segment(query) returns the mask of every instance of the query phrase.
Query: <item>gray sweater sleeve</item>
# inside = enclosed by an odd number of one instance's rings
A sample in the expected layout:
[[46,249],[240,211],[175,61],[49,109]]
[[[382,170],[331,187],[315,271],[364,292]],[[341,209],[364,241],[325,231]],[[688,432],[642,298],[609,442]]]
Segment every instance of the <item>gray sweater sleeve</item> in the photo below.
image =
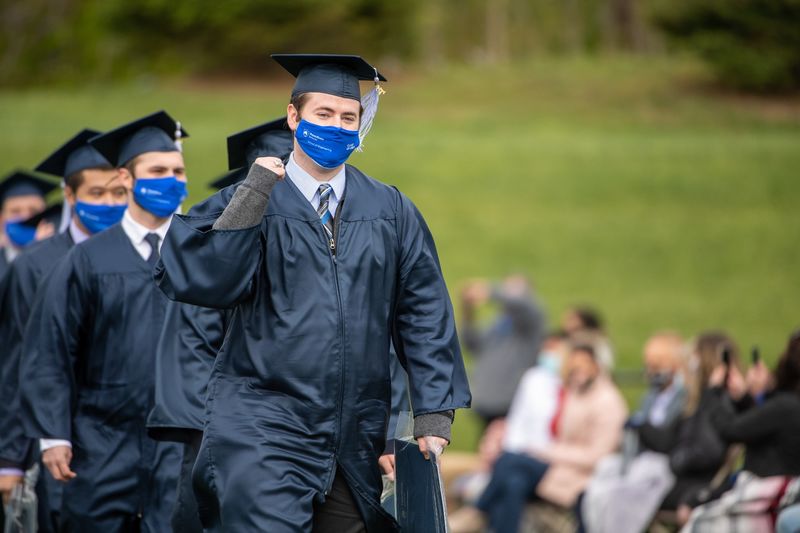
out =
[[272,190],[279,179],[278,175],[264,167],[254,163],[251,167],[246,178],[239,186],[228,204],[220,216],[213,225],[213,230],[234,230],[252,227],[260,223],[266,211]]
[[454,411],[450,410],[449,411],[437,412],[420,415],[415,417],[414,422],[414,437],[419,438],[426,436],[435,436],[443,438],[449,442],[451,439],[451,427],[454,416]]

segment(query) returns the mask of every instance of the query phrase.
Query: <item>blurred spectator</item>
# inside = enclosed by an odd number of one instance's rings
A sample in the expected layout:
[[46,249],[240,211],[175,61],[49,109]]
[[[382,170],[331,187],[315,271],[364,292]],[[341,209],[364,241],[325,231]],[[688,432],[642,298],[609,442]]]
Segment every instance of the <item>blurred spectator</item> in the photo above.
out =
[[614,365],[613,349],[607,339],[603,320],[599,312],[593,308],[588,306],[572,306],[562,315],[561,324],[561,329],[570,337],[583,333],[590,334],[604,341],[595,344],[597,360],[605,371],[611,372]]
[[597,462],[618,446],[626,413],[625,403],[617,388],[603,371],[597,360],[595,348],[590,344],[577,343],[571,347],[563,367],[564,385],[557,395],[555,413],[551,420],[551,442],[540,445],[531,444],[517,452],[504,451],[494,464],[490,482],[475,507],[465,507],[451,515],[451,530],[455,533],[472,530],[487,519],[492,530],[499,532],[512,532],[518,530],[525,505],[531,499],[539,498],[565,508],[572,508],[587,482]]
[[501,450],[508,452],[521,453],[531,449],[543,449],[551,444],[554,436],[553,420],[557,410],[562,387],[561,373],[568,346],[567,336],[562,332],[558,331],[550,334],[543,344],[537,365],[525,372],[515,393],[506,421]]
[[642,401],[640,408],[631,418],[631,425],[638,427],[644,424],[658,427],[670,424],[678,418],[685,408],[686,394],[683,375],[684,365],[684,341],[680,335],[670,332],[662,332],[654,335],[648,340],[644,348],[644,364],[648,387],[648,391]]
[[709,332],[700,335],[695,341],[689,360],[689,393],[684,415],[670,424],[655,427],[650,424],[643,425],[639,431],[641,442],[646,449],[669,455],[671,469],[676,478],[675,483],[659,507],[663,510],[675,511],[682,500],[708,485],[723,463],[728,448],[711,425],[710,416],[721,403],[721,398],[713,389],[711,381],[712,372],[719,364],[722,351],[728,349],[731,367],[738,368],[740,364],[739,352],[733,340],[722,332]]
[[[769,531],[773,528],[777,506],[792,478],[800,475],[800,345],[800,331],[796,331],[790,338],[773,377],[760,359],[753,365],[744,377],[735,366],[721,364],[714,370],[710,379],[723,401],[711,414],[711,424],[725,442],[745,444],[745,456],[742,471],[738,473],[730,490],[723,493],[706,495],[701,492],[693,503],[702,503],[692,511],[684,531]],[[685,516],[687,508],[683,506],[681,514]]]
[[561,322],[561,329],[568,335],[572,335],[580,331],[584,331],[604,333],[604,325],[601,315],[593,308],[586,306],[573,306],[563,314]]
[[508,416],[497,419],[490,423],[479,442],[479,464],[477,469],[463,475],[457,479],[450,494],[462,502],[475,503],[488,483],[492,467],[503,451],[518,452],[523,453],[528,447],[535,446],[544,447],[552,441],[552,427],[551,423],[555,413],[561,388],[561,370],[568,346],[567,337],[562,331],[551,332],[544,341],[537,365],[525,372],[515,393]]
[[[475,365],[470,382],[473,398],[473,408],[486,424],[507,414],[515,390],[524,371],[535,364],[545,330],[545,315],[533,295],[530,284],[524,276],[513,275],[506,278],[501,284],[494,286],[483,280],[472,281],[464,289],[462,295],[463,309],[462,340],[474,357]],[[476,307],[489,302],[499,305],[499,313],[493,325],[487,330],[480,329],[476,324]]]
[[[642,417],[643,422],[629,425],[629,431],[634,432],[644,451],[628,464],[618,456],[605,459],[598,468],[586,494],[583,507],[587,529],[592,533],[645,530],[658,509],[675,511],[680,501],[710,483],[724,461],[728,447],[710,425],[710,414],[719,403],[719,398],[710,387],[710,375],[720,362],[720,353],[727,348],[733,365],[738,363],[738,356],[732,340],[722,333],[712,332],[700,335],[694,344],[689,360],[688,396],[690,400],[672,417]],[[680,356],[682,349],[675,334],[663,334],[652,337],[645,350],[651,384],[658,390],[665,379],[652,379],[658,375],[652,362],[663,358],[651,358],[659,351],[653,348],[660,343],[670,346],[676,356]],[[633,498],[638,505],[629,505]],[[677,376],[677,366],[672,371]]]

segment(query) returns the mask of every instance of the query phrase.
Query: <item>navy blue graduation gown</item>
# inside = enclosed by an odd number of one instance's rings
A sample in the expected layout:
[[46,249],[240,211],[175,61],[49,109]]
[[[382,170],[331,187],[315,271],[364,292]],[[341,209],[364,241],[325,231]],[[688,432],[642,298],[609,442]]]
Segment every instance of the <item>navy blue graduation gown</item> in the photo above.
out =
[[145,419],[153,404],[154,362],[156,344],[167,300],[153,283],[151,270],[118,224],[73,248],[56,267],[37,296],[24,338],[24,353],[20,370],[23,420],[27,434],[35,438],[57,438],[71,440],[73,447],[72,469],[78,476],[65,485],[62,517],[69,531],[115,531],[142,520],[145,530],[168,531],[180,460],[180,448],[173,443],[159,443],[146,436]]
[[3,317],[0,327],[0,344],[3,348],[2,366],[0,386],[0,405],[7,406],[0,413],[0,465],[22,468],[28,467],[31,459],[33,441],[24,434],[19,403],[19,363],[22,356],[22,338],[37,289],[43,279],[52,269],[59,260],[64,257],[74,244],[69,232],[65,232],[33,244],[15,259],[9,268],[3,283],[4,287],[3,297],[0,301],[0,313]]
[[275,185],[263,223],[237,231],[213,231],[210,217],[176,217],[167,236],[155,279],[170,298],[205,307],[234,308],[223,347],[218,355],[209,386],[206,427],[195,473],[195,487],[206,524],[219,531],[309,531],[314,501],[323,499],[338,469],[349,484],[369,531],[387,531],[397,526],[379,504],[381,480],[377,459],[383,450],[391,404],[389,339],[393,335],[399,359],[410,375],[410,396],[416,415],[467,407],[471,401],[447,291],[438,262],[416,208],[404,195],[348,166],[346,191],[340,216],[336,256],[332,255],[318,215],[289,179]]
[[[20,359],[24,357],[22,342],[24,332],[37,289],[56,264],[67,254],[75,243],[68,231],[42,241],[31,244],[11,263],[4,281],[4,292],[0,304],[3,320],[0,324],[0,345],[6,348],[3,359],[2,381],[0,381],[0,405],[8,406],[0,412],[0,466],[27,469],[37,458],[39,449],[35,440],[26,436],[23,429],[22,414],[20,403],[19,372]],[[58,516],[61,504],[62,487],[42,465],[37,486],[39,522],[39,532],[57,531]]]
[[[217,353],[222,346],[230,311],[226,311],[170,301],[167,306],[165,319],[156,353],[155,404],[147,420],[148,432],[151,437],[160,440],[189,443],[197,432],[202,432],[204,423],[206,390]],[[189,216],[208,217],[212,224],[227,205],[239,184],[234,184],[219,191],[193,207],[189,212]]]

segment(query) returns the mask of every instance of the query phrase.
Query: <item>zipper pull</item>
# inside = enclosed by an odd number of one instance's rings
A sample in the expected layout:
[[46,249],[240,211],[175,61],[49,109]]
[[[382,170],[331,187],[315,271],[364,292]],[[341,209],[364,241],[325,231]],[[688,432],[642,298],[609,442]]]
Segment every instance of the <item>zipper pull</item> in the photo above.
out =
[[331,238],[329,242],[330,249],[332,253],[335,253],[335,242],[333,238]]

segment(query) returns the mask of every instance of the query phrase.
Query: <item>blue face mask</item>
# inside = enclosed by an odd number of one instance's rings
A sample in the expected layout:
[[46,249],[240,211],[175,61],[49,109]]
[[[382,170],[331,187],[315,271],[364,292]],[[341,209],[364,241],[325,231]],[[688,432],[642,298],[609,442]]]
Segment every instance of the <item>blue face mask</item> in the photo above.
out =
[[117,205],[93,204],[77,201],[75,205],[75,210],[81,222],[88,230],[92,234],[97,233],[107,228],[120,221],[124,213],[127,208],[127,204]]
[[31,243],[35,239],[36,227],[27,226],[18,221],[10,221],[5,224],[5,232],[12,244],[18,248],[24,247]]
[[539,366],[540,366],[554,375],[558,376],[560,374],[562,358],[560,357],[558,353],[550,352],[542,352],[539,357]]
[[146,179],[137,179],[133,189],[134,199],[139,206],[158,217],[164,218],[173,214],[178,208],[187,195],[186,183],[173,176],[169,177]]
[[301,120],[295,132],[295,137],[303,151],[319,166],[328,169],[333,169],[343,164],[360,143],[358,130],[349,130],[332,126],[322,126]]

